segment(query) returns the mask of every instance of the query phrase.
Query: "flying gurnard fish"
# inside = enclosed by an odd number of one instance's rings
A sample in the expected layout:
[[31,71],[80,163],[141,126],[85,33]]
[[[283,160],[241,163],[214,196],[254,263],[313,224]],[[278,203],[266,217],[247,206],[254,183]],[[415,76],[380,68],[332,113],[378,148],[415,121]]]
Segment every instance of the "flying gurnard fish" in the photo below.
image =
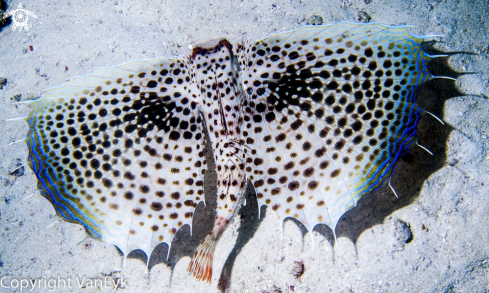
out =
[[334,230],[341,216],[355,205],[363,195],[389,181],[398,159],[416,144],[417,123],[424,114],[431,114],[416,105],[418,85],[432,78],[426,65],[433,57],[424,52],[421,45],[425,38],[409,35],[407,26],[394,27],[377,24],[338,23],[333,25],[309,26],[233,47],[225,38],[195,46],[189,56],[136,61],[101,69],[89,75],[74,78],[63,85],[45,90],[38,100],[29,102],[33,110],[26,119],[29,126],[27,138],[30,165],[37,177],[40,191],[53,205],[59,216],[69,222],[81,224],[92,237],[116,245],[125,255],[138,248],[149,255],[161,241],[170,245],[175,234],[183,225],[191,225],[195,208],[205,197],[203,186],[206,167],[204,148],[206,131],[210,141],[217,174],[217,208],[213,230],[198,246],[188,269],[196,278],[210,282],[212,275],[212,261],[216,243],[242,202],[245,184],[249,179],[256,191],[259,206],[267,205],[282,219],[293,216],[310,231],[318,224],[325,224]]

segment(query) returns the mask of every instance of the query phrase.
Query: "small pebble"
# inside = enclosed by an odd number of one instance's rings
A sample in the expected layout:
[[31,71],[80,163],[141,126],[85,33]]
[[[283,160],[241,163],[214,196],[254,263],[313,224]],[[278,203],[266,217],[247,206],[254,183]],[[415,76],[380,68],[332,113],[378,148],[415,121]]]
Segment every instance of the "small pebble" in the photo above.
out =
[[274,285],[273,288],[272,293],[282,293],[282,290],[278,287]]
[[292,275],[296,278],[300,278],[304,273],[305,269],[304,264],[302,261],[294,261],[294,264],[290,273]]
[[6,86],[7,82],[7,79],[2,77],[0,77],[0,89],[3,89],[3,86]]
[[23,165],[22,167],[22,163],[21,159],[17,158],[18,159],[13,159],[9,166],[8,165],[9,174],[17,177],[23,176],[25,170]]
[[93,245],[91,241],[90,241],[86,243],[85,242],[84,248],[88,250],[90,250],[93,246]]
[[314,25],[319,25],[323,24],[323,19],[322,17],[317,15],[315,15],[311,16],[308,20],[307,18],[307,24]]
[[22,96],[21,94],[19,94],[12,96],[10,99],[10,100],[18,102],[20,101]]
[[401,240],[405,243],[408,243],[412,241],[413,237],[409,224],[405,222],[400,219],[399,218],[396,222],[396,227],[397,233],[396,233],[398,237]]
[[364,0],[365,3],[368,4],[372,1],[370,0]]
[[448,164],[453,167],[458,163],[458,160],[454,158],[451,158]]
[[358,19],[360,22],[367,23],[371,20],[371,18],[366,12],[362,11],[360,11],[357,16],[358,16]]

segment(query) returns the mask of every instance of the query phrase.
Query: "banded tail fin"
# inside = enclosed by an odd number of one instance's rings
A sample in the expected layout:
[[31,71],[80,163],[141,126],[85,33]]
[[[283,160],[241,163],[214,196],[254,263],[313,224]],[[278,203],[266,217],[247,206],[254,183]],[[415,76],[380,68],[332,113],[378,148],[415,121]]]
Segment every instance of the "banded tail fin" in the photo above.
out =
[[206,281],[210,284],[212,276],[213,258],[214,253],[217,242],[217,240],[211,233],[205,238],[197,248],[193,258],[189,265],[187,271],[192,273],[195,278],[202,281]]

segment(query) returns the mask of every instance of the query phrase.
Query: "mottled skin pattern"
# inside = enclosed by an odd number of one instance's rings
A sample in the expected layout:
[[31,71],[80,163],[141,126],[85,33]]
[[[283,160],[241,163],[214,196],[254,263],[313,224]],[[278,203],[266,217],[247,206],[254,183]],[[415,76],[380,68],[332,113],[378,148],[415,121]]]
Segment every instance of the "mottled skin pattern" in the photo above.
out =
[[225,229],[237,209],[238,200],[242,195],[246,181],[245,160],[245,154],[240,148],[242,134],[241,129],[243,122],[243,115],[241,109],[243,91],[239,79],[236,60],[233,54],[232,47],[227,40],[221,40],[200,45],[193,50],[190,61],[195,69],[195,75],[202,99],[201,109],[206,122],[213,150],[217,173],[218,198],[215,222],[213,229],[209,236],[204,240],[195,253],[194,258],[189,266],[189,271],[193,272],[195,277],[204,280],[210,281],[212,274],[212,260],[216,241]]
[[86,76],[75,78],[64,85],[46,90],[39,100],[32,102],[33,109],[27,120],[30,128],[27,139],[32,169],[37,176],[39,189],[65,220],[83,225],[90,235],[117,246],[126,255],[134,249],[142,249],[148,256],[161,241],[170,244],[177,231],[184,225],[192,225],[193,213],[198,203],[204,201],[203,178],[205,173],[204,134],[208,132],[216,165],[218,190],[216,218],[213,230],[198,247],[188,269],[196,278],[210,282],[212,277],[212,260],[217,241],[240,205],[246,180],[250,179],[256,191],[259,205],[269,205],[281,220],[292,216],[310,230],[321,222],[334,229],[342,214],[352,208],[365,193],[382,185],[392,174],[397,160],[413,146],[416,140],[416,126],[424,111],[416,104],[417,86],[430,78],[427,66],[430,57],[421,49],[422,38],[411,36],[404,27],[391,27],[375,24],[341,24],[307,27],[234,47],[225,39],[197,45],[189,56],[175,59],[142,60],[102,69]]
[[241,129],[243,122],[243,115],[241,111],[242,89],[238,79],[238,70],[236,70],[236,61],[232,51],[232,47],[227,40],[221,40],[216,43],[210,41],[209,46],[203,44],[194,49],[190,61],[193,67],[198,87],[202,97],[201,108],[208,130],[213,150],[217,171],[218,199],[216,221],[212,234],[217,238],[234,214],[239,197],[241,197],[246,180],[245,163],[245,153],[240,150]]

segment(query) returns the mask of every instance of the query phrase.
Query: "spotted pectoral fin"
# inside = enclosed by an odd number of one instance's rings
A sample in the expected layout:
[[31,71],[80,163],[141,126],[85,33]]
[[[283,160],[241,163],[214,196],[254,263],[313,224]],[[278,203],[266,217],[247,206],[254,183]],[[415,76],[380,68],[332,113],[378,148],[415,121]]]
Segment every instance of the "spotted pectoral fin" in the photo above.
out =
[[203,128],[199,111],[198,94],[188,79],[188,69],[186,62],[179,60],[158,59],[132,62],[111,68],[105,68],[86,76],[76,78],[61,86],[46,90],[39,99],[33,103],[33,109],[27,120],[29,125],[28,144],[33,170],[37,177],[40,190],[64,219],[83,225],[90,234],[119,247],[124,254],[136,249],[141,249],[149,254],[159,242],[171,243],[173,236],[182,225],[191,224],[194,210],[199,201],[204,200],[203,187],[203,175],[205,164],[203,148]]
[[[298,107],[290,107],[280,112],[274,111],[275,118],[251,129],[259,134],[248,146],[254,150],[247,163],[247,170],[256,190],[259,203],[268,205],[283,218],[294,217],[303,223],[309,230],[319,223],[324,223],[334,228],[342,215],[356,204],[363,194],[380,186],[386,178],[390,177],[397,161],[412,145],[416,130],[415,126],[423,110],[415,105],[403,113],[403,117],[392,121],[387,117],[373,118],[369,121],[344,117],[335,120],[329,119],[322,120],[304,115]],[[397,127],[394,133],[388,134],[381,125],[392,124],[404,119],[405,116],[412,121],[408,124]],[[326,110],[322,107],[317,109]]]
[[293,217],[301,221],[309,230],[319,223],[325,223],[334,229],[341,216],[355,205],[363,194],[378,187],[391,175],[400,156],[410,149],[415,139],[417,122],[424,111],[415,103],[418,85],[429,78],[427,66],[429,59],[420,46],[422,39],[409,35],[405,27],[391,27],[375,24],[341,23],[327,26],[306,27],[252,43],[249,47],[241,47],[238,56],[243,75],[242,83],[246,90],[242,105],[247,116],[244,129],[249,133],[248,146],[252,150],[247,162],[247,171],[257,191],[259,203],[271,206],[282,218]]

